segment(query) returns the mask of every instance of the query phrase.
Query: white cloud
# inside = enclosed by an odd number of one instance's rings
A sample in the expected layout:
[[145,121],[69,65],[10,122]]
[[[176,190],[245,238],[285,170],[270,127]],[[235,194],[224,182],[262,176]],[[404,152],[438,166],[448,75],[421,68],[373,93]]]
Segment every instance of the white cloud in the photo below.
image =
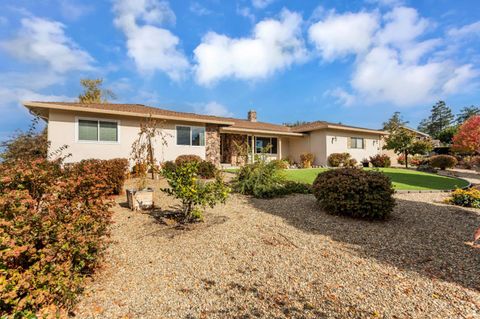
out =
[[369,48],[372,42],[372,36],[379,26],[377,14],[372,13],[361,12],[355,13],[338,14],[332,13],[325,19],[314,24],[310,27],[308,32],[310,41],[314,43],[317,49],[321,54],[324,59],[330,61],[336,58],[344,56],[348,54],[357,54],[363,52]]
[[[443,39],[427,37],[433,23],[421,17],[414,8],[396,7],[384,15],[380,21],[375,19],[377,13],[364,12],[327,15],[324,19],[312,25],[309,31],[310,38],[325,61],[331,61],[349,54],[355,55],[354,69],[350,81],[350,88],[336,88],[328,91],[324,94],[334,97],[340,104],[351,105],[358,99],[368,103],[389,103],[399,106],[411,106],[462,92],[469,88],[475,87],[479,72],[472,64],[456,64],[450,54],[440,54],[448,44]],[[457,29],[451,29],[450,34],[471,34],[478,27],[473,24]],[[428,56],[433,50],[437,50],[434,55]]]
[[245,7],[237,7],[237,14],[246,18],[250,20],[251,23],[254,23],[256,19],[255,16],[250,9],[251,8]]
[[74,0],[60,0],[59,3],[61,12],[63,17],[69,20],[76,20],[87,14],[91,13],[94,9],[94,7],[90,5],[86,5],[81,3],[79,3]]
[[384,15],[384,19],[386,23],[384,27],[378,32],[377,37],[378,42],[382,45],[392,45],[396,47],[401,47],[410,43],[425,32],[429,26],[429,21],[423,18],[419,17],[418,13],[414,8],[398,7]]
[[307,57],[307,52],[301,34],[302,17],[298,14],[284,9],[281,14],[279,20],[267,19],[256,24],[252,36],[247,38],[233,38],[213,32],[206,33],[200,45],[194,51],[196,62],[195,70],[197,82],[204,85],[209,85],[223,78],[232,77],[240,79],[258,79],[265,78],[277,71],[287,68],[293,64],[305,61]]
[[366,2],[371,4],[384,6],[389,7],[394,7],[402,5],[404,2],[404,0],[366,0]]
[[21,19],[22,27],[16,38],[6,41],[0,42],[0,48],[4,50],[16,58],[29,62],[34,62],[48,65],[54,72],[63,73],[74,70],[93,70],[92,64],[94,60],[87,52],[79,48],[73,40],[66,36],[64,31],[65,27],[62,23],[45,19],[34,17],[30,17]]
[[155,0],[117,0],[114,4],[114,11],[116,15],[115,21],[115,25],[122,30],[127,38],[127,44],[128,54],[134,61],[139,71],[147,73],[157,71],[165,72],[171,79],[178,80],[183,77],[189,66],[189,62],[182,52],[177,47],[179,43],[179,38],[166,29],[156,26],[169,23],[174,24],[176,19],[174,14],[167,2]]
[[470,36],[480,36],[480,21],[478,21],[473,23],[463,26],[459,28],[453,28],[449,29],[447,33],[450,37],[454,38]]
[[200,114],[211,115],[225,117],[232,117],[233,113],[229,111],[227,107],[217,102],[213,101],[210,102],[202,105],[195,105],[194,107],[196,112]]
[[252,0],[252,4],[255,8],[262,9],[268,6],[274,2],[276,0]]
[[192,2],[190,5],[189,10],[193,13],[199,16],[204,16],[209,15],[213,13],[212,11],[206,8],[199,3],[197,2]]
[[356,97],[345,90],[339,87],[335,88],[336,89],[325,91],[325,95],[335,98],[337,103],[346,106],[351,106],[355,103],[356,99]]

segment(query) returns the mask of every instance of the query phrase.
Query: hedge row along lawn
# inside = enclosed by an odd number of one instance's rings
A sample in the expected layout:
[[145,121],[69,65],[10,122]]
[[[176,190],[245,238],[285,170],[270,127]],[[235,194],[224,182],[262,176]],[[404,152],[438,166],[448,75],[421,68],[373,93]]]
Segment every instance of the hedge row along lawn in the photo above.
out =
[[[468,182],[460,179],[453,178],[422,172],[411,170],[396,168],[380,168],[378,169],[391,178],[394,188],[400,190],[446,190],[465,187],[468,186]],[[328,170],[325,168],[313,168],[311,169],[298,169],[284,170],[288,180],[308,183],[312,184],[318,173]],[[367,169],[372,170],[372,167]]]

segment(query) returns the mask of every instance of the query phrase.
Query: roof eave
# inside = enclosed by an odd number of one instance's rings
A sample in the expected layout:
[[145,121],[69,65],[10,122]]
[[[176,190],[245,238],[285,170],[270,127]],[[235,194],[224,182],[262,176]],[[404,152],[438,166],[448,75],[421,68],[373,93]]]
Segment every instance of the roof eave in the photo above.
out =
[[254,133],[272,135],[290,136],[293,137],[301,137],[305,135],[301,133],[292,132],[280,131],[253,129],[245,128],[231,127],[221,127],[219,132],[230,133]]
[[187,122],[204,123],[226,125],[234,125],[234,122],[229,121],[225,121],[213,119],[201,119],[188,117],[176,116],[154,114],[140,113],[136,112],[120,111],[96,108],[82,107],[75,106],[75,108],[70,107],[53,103],[43,103],[39,102],[23,101],[22,104],[27,108],[31,110],[37,108],[46,109],[50,109],[66,111],[70,111],[90,113],[96,113],[114,115],[128,116],[133,117],[142,117],[140,118],[150,117],[158,119],[170,120],[174,120]]

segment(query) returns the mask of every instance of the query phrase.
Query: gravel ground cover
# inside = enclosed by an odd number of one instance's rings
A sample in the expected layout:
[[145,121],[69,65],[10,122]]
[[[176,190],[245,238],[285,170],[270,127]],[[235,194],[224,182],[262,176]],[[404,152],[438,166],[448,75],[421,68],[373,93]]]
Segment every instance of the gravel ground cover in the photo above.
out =
[[[176,203],[161,193],[156,193],[156,203],[160,208],[148,213],[132,212],[123,206],[126,199],[122,196],[117,199],[119,204],[115,209],[112,241],[105,264],[89,284],[72,315],[78,318],[480,318],[480,249],[467,245],[473,231],[480,223],[480,210],[461,208],[440,204],[446,194],[396,194],[398,205],[389,221],[369,222],[328,215],[319,210],[312,195],[297,195],[271,200],[259,200],[233,194],[226,204],[207,211],[204,222],[191,225],[181,225],[162,216],[176,208]],[[154,181],[156,190],[164,181]]]

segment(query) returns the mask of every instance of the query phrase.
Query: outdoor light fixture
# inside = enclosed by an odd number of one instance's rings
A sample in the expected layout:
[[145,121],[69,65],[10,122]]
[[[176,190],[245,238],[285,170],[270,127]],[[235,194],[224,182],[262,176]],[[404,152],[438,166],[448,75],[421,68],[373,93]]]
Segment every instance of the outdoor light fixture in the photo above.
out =
[[335,140],[335,143],[337,141],[337,137],[335,136],[336,137],[332,137],[331,143],[333,144]]

